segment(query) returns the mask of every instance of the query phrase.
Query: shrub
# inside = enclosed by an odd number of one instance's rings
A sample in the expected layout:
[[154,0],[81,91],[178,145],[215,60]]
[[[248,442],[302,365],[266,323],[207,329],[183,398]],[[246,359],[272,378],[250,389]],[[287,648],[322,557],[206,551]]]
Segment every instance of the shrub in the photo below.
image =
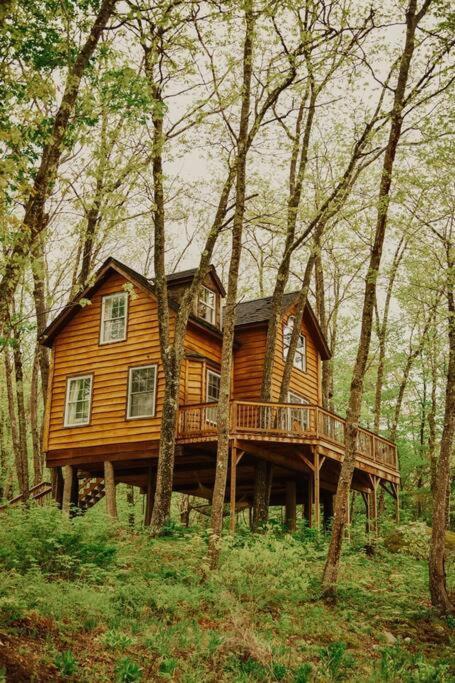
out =
[[83,518],[66,519],[56,507],[34,507],[29,509],[19,508],[5,512],[0,527],[0,567],[9,570],[13,569],[23,574],[37,568],[48,576],[72,579],[83,573],[90,578],[90,570],[109,567],[113,563],[116,553],[115,546],[111,543],[112,529],[104,519],[96,521]]

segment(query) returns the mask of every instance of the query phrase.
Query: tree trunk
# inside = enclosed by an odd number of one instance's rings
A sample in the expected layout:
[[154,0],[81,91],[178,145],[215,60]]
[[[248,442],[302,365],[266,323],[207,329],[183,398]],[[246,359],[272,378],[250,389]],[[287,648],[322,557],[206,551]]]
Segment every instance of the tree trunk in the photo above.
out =
[[[315,239],[315,280],[316,302],[316,307],[319,323],[326,339],[328,340],[328,328],[326,311],[325,296],[324,276],[321,251],[321,242],[320,237]],[[322,364],[322,406],[327,410],[329,409],[331,397],[331,369],[330,360],[324,360]]]
[[379,343],[379,352],[375,391],[374,422],[374,431],[379,434],[381,416],[382,402],[382,395],[385,367],[386,346],[387,338],[390,307],[394,285],[399,266],[404,255],[407,245],[403,237],[402,237],[395,252],[390,272],[383,312],[382,321],[379,323],[379,311],[378,316],[377,334]]
[[447,521],[447,498],[450,476],[450,461],[453,454],[455,431],[455,308],[454,281],[454,245],[449,241],[447,245],[447,287],[449,354],[447,370],[444,423],[436,474],[433,498],[432,532],[429,559],[429,581],[432,604],[442,612],[446,614],[455,612],[455,608],[450,600],[447,589],[445,565],[446,550],[445,545],[445,533]]
[[39,383],[38,379],[40,359],[40,353],[37,343],[35,350],[32,372],[30,390],[30,400],[29,404],[30,420],[30,428],[32,440],[33,459],[34,479],[34,486],[42,480],[43,474],[43,466],[41,450],[40,430],[38,416],[39,397],[38,396],[39,391],[38,388]]
[[6,346],[3,350],[5,370],[5,376],[7,392],[7,403],[12,442],[15,463],[16,475],[18,483],[19,492],[22,493],[24,484],[23,459],[19,438],[16,403],[14,395],[13,376],[13,365],[11,359],[9,346]]
[[45,207],[55,181],[61,156],[64,148],[64,139],[77,99],[82,77],[115,6],[116,0],[102,0],[98,13],[86,41],[77,55],[68,73],[63,96],[53,122],[52,130],[42,152],[40,164],[33,181],[33,187],[25,205],[24,217],[18,240],[11,250],[3,270],[3,275],[0,281],[0,329],[4,327],[9,317],[9,308],[23,269],[27,261],[32,246],[37,238],[47,226],[48,218],[45,213]]
[[346,422],[345,443],[345,455],[342,465],[337,488],[332,534],[323,576],[324,594],[333,596],[337,580],[344,530],[347,518],[347,504],[355,463],[356,443],[363,391],[364,378],[367,366],[371,337],[374,307],[376,296],[376,281],[380,266],[387,222],[392,176],[396,152],[402,129],[402,115],[410,67],[415,45],[415,35],[417,26],[422,14],[416,12],[416,0],[410,0],[406,12],[406,35],[405,44],[400,60],[397,85],[395,91],[390,130],[384,158],[377,204],[377,217],[374,241],[365,286],[360,337],[357,355],[353,371]]
[[109,517],[113,519],[118,519],[116,497],[116,487],[114,467],[111,461],[104,461],[104,479],[106,503],[106,511]]
[[[35,242],[33,246],[31,258],[31,268],[34,282],[33,293],[37,326],[37,337],[39,340],[47,325],[46,280],[46,266],[45,262],[42,235]],[[41,378],[41,387],[43,402],[45,404],[49,371],[49,350],[43,345],[38,343],[39,363]]]
[[[211,534],[209,541],[209,559],[211,570],[217,567],[219,559],[229,453],[230,401],[230,392],[232,368],[232,359],[239,270],[242,248],[242,239],[245,208],[248,122],[250,113],[251,85],[253,66],[254,13],[252,0],[247,0],[245,7],[245,34],[243,54],[243,75],[241,108],[238,141],[238,161],[236,171],[236,196],[232,235],[232,246],[228,280],[228,289],[223,318],[223,335],[220,390],[217,412],[217,424],[218,440],[216,470],[212,501]],[[233,457],[237,457],[235,449]]]

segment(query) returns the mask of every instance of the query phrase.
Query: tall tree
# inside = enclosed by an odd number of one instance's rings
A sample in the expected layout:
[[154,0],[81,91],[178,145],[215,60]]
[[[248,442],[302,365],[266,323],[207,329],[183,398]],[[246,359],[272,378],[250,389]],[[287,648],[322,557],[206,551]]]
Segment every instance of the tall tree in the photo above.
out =
[[428,11],[432,0],[426,0],[419,10],[416,0],[409,0],[406,10],[406,32],[404,48],[400,56],[397,83],[394,92],[394,97],[390,128],[382,169],[377,204],[377,217],[374,238],[365,286],[360,336],[357,354],[353,370],[346,421],[345,442],[345,454],[338,481],[331,538],[322,581],[326,595],[333,595],[337,581],[344,529],[348,512],[347,508],[355,461],[358,426],[360,414],[364,380],[368,359],[376,294],[376,281],[380,266],[386,229],[394,164],[403,124],[403,112],[406,102],[406,93],[412,58],[414,53],[416,32],[419,24]]

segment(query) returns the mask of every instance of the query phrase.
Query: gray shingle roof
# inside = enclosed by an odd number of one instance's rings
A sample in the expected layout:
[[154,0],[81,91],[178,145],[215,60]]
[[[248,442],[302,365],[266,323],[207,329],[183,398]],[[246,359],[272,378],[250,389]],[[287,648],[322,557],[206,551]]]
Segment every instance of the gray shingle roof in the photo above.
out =
[[[266,321],[270,319],[272,311],[272,297],[270,296],[264,298],[248,301],[238,303],[236,307],[236,325],[240,325]],[[286,309],[298,297],[298,292],[292,292],[290,293],[284,294],[283,299],[282,310]]]

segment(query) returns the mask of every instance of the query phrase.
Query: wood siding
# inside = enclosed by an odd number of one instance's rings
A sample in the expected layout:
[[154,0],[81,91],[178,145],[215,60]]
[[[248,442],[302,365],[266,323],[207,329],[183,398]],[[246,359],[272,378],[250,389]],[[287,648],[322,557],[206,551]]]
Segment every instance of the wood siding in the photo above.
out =
[[[234,355],[234,399],[256,400],[260,399],[263,366],[266,344],[267,329],[265,324],[242,328],[236,332],[236,339],[240,344]],[[306,372],[302,371],[297,368],[293,368],[289,390],[303,397],[313,404],[320,404],[320,392],[319,386],[320,378],[320,368],[319,353],[304,321],[302,331],[306,339]],[[291,310],[288,315],[284,316],[278,334],[272,380],[272,401],[278,401],[284,368],[283,347],[283,330],[285,319],[293,313]]]
[[[159,439],[164,386],[159,344],[158,319],[156,302],[151,295],[136,286],[134,296],[129,298],[127,330],[126,341],[99,345],[101,302],[102,296],[122,291],[126,279],[115,272],[100,287],[93,296],[90,304],[81,309],[69,322],[57,337],[53,347],[53,365],[52,388],[48,410],[48,434],[43,435],[46,450],[52,451],[58,449]],[[129,367],[148,364],[158,364],[155,417],[126,420],[128,373]],[[86,426],[63,427],[67,379],[72,376],[93,373],[92,402],[90,424]],[[185,350],[205,355],[216,363],[220,363],[221,341],[211,335],[190,325],[185,338]],[[182,386],[181,398],[193,402],[201,401],[201,393],[197,386],[200,375],[202,363],[185,359],[182,370],[182,382],[188,369],[189,383],[186,394]]]

